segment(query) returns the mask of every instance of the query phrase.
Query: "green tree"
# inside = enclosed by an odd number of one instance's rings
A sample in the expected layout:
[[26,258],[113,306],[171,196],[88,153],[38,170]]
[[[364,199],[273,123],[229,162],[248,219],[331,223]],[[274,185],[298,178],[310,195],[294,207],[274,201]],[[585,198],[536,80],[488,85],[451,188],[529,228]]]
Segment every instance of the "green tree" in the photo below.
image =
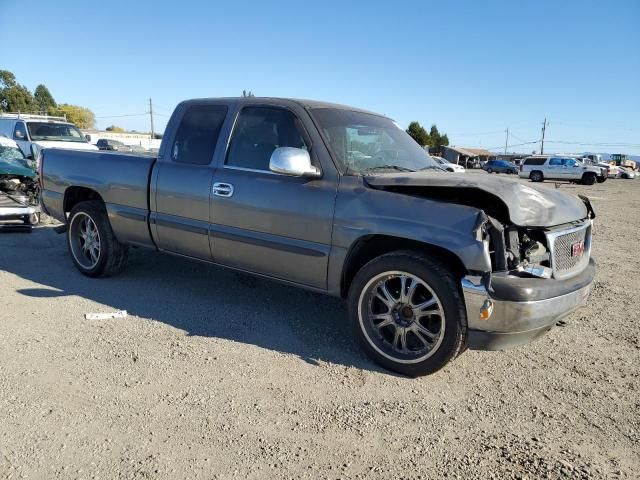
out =
[[242,93],[242,97],[255,97],[255,96],[252,91],[248,90],[250,91],[243,90]]
[[123,132],[126,130],[123,128],[118,126],[112,125],[105,129],[106,131],[117,132]]
[[67,104],[59,104],[52,112],[53,114],[61,116],[66,116],[67,120],[82,129],[93,128],[95,124],[95,117],[93,112],[87,108],[79,106]]
[[57,107],[57,105],[53,97],[48,89],[45,85],[41,84],[36,87],[34,94],[34,98],[37,108],[40,112],[47,113]]
[[430,139],[430,150],[441,153],[442,146],[448,146],[449,142],[448,138],[446,134],[440,134],[436,125],[434,123],[431,127],[429,135]]
[[430,144],[430,140],[429,135],[426,131],[420,124],[420,123],[416,121],[412,121],[409,125],[406,131],[420,146],[424,147]]
[[22,112],[29,113],[34,112],[37,108],[35,104],[33,96],[29,90],[24,86],[17,83],[14,73],[4,70],[0,70],[0,111],[11,112]]

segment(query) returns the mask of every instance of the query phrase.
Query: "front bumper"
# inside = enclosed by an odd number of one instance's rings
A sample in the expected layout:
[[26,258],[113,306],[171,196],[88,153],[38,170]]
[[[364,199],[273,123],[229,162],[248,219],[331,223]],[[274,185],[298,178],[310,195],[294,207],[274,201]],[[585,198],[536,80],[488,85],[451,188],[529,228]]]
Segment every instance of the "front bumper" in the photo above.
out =
[[[465,301],[468,323],[468,336],[467,343],[470,349],[491,350],[499,350],[527,343],[542,335],[555,325],[557,321],[568,315],[580,307],[585,305],[592,288],[595,271],[595,262],[591,259],[588,266],[578,276],[565,280],[539,279],[526,279],[505,276],[496,278],[494,286],[491,280],[484,282],[479,277],[465,277],[462,281],[462,289]],[[489,305],[493,308],[488,319],[482,320],[480,314],[481,310]]]

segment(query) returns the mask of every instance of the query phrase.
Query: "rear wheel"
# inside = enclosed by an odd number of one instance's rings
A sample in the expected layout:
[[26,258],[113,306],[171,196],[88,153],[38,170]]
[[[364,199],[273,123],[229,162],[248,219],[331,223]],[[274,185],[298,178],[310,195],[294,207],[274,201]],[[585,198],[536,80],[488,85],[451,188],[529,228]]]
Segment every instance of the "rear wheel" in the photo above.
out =
[[596,181],[596,175],[593,173],[585,173],[582,178],[582,183],[585,185],[593,185]]
[[463,301],[456,278],[438,262],[420,253],[405,251],[383,255],[369,262],[356,274],[349,291],[349,311],[355,334],[368,355],[385,368],[413,377],[434,373],[443,367],[463,350],[466,334],[467,320]]
[[67,228],[67,244],[74,263],[80,272],[91,277],[106,277],[118,273],[124,269],[128,256],[128,247],[118,242],[111,227],[103,204],[99,201],[84,201],[73,207],[70,213]]
[[538,171],[532,171],[530,174],[530,178],[532,182],[542,182],[544,178],[542,172]]

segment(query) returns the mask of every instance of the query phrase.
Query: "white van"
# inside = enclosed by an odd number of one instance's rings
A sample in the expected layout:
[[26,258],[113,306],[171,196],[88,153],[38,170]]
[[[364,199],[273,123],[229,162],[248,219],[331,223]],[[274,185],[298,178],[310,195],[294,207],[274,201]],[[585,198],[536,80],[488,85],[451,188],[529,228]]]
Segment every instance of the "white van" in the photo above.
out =
[[0,113],[0,134],[14,140],[26,157],[33,158],[34,154],[34,148],[38,151],[45,148],[59,148],[79,150],[99,150],[96,146],[89,143],[79,129],[71,123],[67,122],[66,118],[46,115],[18,114],[12,113]]

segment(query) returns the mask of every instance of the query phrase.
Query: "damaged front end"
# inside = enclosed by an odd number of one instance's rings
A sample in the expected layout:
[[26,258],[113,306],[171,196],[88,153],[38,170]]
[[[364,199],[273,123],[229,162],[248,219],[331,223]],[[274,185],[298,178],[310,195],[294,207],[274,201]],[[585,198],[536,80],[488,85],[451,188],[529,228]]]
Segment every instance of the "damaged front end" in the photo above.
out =
[[492,271],[466,276],[462,281],[462,288],[465,300],[469,330],[468,343],[470,348],[496,350],[529,342],[545,333],[564,317],[585,304],[590,293],[595,272],[595,265],[591,257],[592,223],[595,214],[589,200],[583,197],[588,214],[586,218],[555,227],[520,227],[484,214],[476,229],[476,237],[484,243],[487,254],[491,261]]
[[585,304],[592,287],[596,264],[590,259],[592,224],[595,214],[589,200],[584,197],[579,198],[561,191],[483,175],[438,175],[427,173],[368,176],[364,179],[370,187],[428,199],[441,203],[463,205],[476,209],[478,216],[472,232],[475,241],[482,245],[485,257],[483,270],[469,270],[461,282],[467,316],[468,335],[467,342],[469,348],[491,350],[501,349],[529,342],[546,332],[562,318]]
[[40,216],[40,188],[35,172],[26,165],[22,165],[19,161],[0,160],[0,228],[29,228],[39,222]]
[[592,221],[595,217],[595,213],[587,197],[580,197],[587,210],[587,217],[561,226],[545,227],[521,227],[513,224],[506,219],[499,219],[484,214],[475,231],[476,239],[484,241],[492,266],[492,272],[501,272],[518,277],[532,277],[548,279],[552,278],[559,279],[569,278],[584,269],[590,258]]

